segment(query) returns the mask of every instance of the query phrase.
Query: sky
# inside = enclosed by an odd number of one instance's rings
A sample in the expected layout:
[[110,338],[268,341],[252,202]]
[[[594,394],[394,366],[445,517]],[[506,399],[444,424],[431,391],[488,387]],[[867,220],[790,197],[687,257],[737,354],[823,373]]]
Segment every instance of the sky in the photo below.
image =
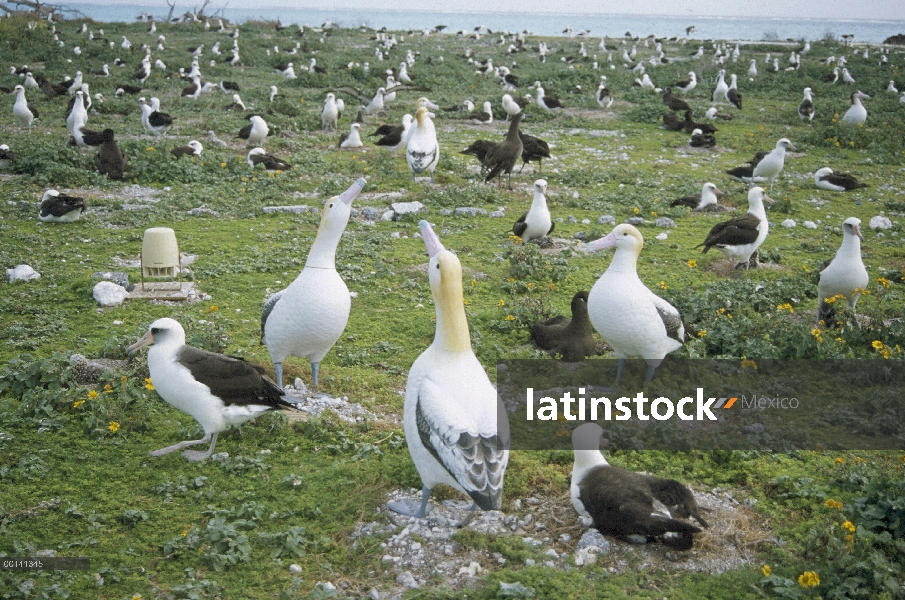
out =
[[[805,18],[826,19],[829,28],[835,20],[890,20],[905,21],[905,0],[675,0],[669,1],[655,0],[540,0],[424,0],[279,0],[212,0],[208,13],[214,12],[225,5],[230,9],[272,7],[289,7],[299,9],[345,10],[352,9],[474,12],[479,13],[495,11],[545,13],[614,14],[634,14],[692,16],[740,17],[765,16],[775,18]],[[163,0],[80,0],[84,3],[99,4],[164,5]],[[177,8],[200,7],[203,0],[176,0]]]

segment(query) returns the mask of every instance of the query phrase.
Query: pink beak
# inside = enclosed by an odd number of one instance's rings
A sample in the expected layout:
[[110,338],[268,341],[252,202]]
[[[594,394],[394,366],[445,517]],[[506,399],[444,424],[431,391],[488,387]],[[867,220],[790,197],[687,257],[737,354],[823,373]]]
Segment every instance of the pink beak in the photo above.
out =
[[344,192],[339,196],[339,200],[347,205],[351,205],[352,202],[362,190],[367,182],[365,178],[359,178]]
[[428,254],[431,258],[441,251],[446,250],[429,223],[425,220],[420,220],[419,226]]
[[597,240],[591,242],[587,244],[587,248],[588,252],[593,252],[601,249],[614,247],[616,244],[616,237],[612,232],[604,237]]

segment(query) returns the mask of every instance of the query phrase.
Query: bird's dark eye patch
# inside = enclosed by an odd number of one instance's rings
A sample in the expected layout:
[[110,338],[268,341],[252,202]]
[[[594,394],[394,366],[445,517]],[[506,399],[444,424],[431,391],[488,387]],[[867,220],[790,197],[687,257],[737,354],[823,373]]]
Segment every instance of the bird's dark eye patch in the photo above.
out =
[[332,203],[328,205],[328,208],[332,208],[334,207],[334,203]]
[[439,271],[440,267],[439,263],[437,264],[436,265],[436,269],[438,269]]
[[158,334],[161,330],[160,328],[151,328],[151,334],[154,335]]

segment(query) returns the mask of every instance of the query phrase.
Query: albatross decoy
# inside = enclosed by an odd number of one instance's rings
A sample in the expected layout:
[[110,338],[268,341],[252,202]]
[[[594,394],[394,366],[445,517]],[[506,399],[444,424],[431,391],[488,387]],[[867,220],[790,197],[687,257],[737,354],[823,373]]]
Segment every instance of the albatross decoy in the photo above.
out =
[[631,224],[619,224],[609,235],[589,243],[586,248],[589,252],[605,248],[615,248],[615,254],[608,268],[593,286],[589,294],[588,308],[591,321],[595,329],[613,349],[618,359],[616,386],[620,382],[625,359],[634,356],[639,356],[648,363],[646,382],[651,382],[655,371],[666,355],[681,347],[685,337],[685,328],[677,309],[647,288],[637,275],[637,261],[644,243],[641,233]]
[[211,443],[207,451],[184,450],[183,454],[190,462],[207,459],[213,452],[219,433],[270,410],[295,406],[284,400],[284,392],[263,374],[263,369],[240,359],[185,345],[185,331],[178,322],[170,318],[162,318],[153,322],[145,335],[126,350],[130,355],[146,345],[151,345],[148,354],[148,365],[155,392],[170,405],[193,417],[204,429],[204,437],[198,440],[188,440],[151,452],[151,456],[160,456],[194,445]]
[[400,514],[422,518],[429,512],[428,501],[432,489],[439,484],[446,484],[474,500],[473,509],[493,510],[500,509],[504,476],[509,457],[508,421],[486,372],[473,351],[463,302],[462,267],[457,255],[445,249],[426,220],[418,223],[429,256],[428,277],[436,309],[436,331],[433,342],[413,363],[408,375],[404,405],[404,431],[409,451],[423,484],[420,507],[407,500],[388,502],[388,508]]
[[744,265],[746,269],[750,269],[750,258],[756,252],[767,236],[769,228],[769,224],[763,202],[774,203],[761,187],[752,187],[748,193],[749,209],[744,215],[716,224],[708,234],[704,242],[694,248],[704,246],[702,253],[707,253],[711,247],[715,247],[731,260],[735,268],[739,268]]
[[703,527],[708,527],[700,512],[691,490],[677,481],[629,471],[610,465],[599,450],[603,429],[595,423],[585,423],[574,430],[572,436],[574,455],[570,492],[573,506],[580,516],[590,520],[600,533],[632,539],[639,535],[645,541],[656,541],[674,550],[690,550],[693,545],[693,535],[702,532],[700,528],[680,519],[692,517]]
[[427,108],[422,107],[417,109],[415,116],[415,123],[411,126],[406,144],[406,159],[414,177],[426,171],[430,173],[430,182],[434,181],[433,174],[439,159],[439,147],[435,128]]
[[351,298],[347,287],[335,268],[336,249],[348,222],[351,211],[351,203],[363,188],[367,180],[359,178],[348,190],[326,202],[317,234],[311,246],[304,268],[291,285],[271,296],[263,307],[261,321],[262,338],[267,347],[274,365],[278,385],[282,387],[283,362],[289,355],[307,358],[311,362],[313,387],[317,389],[320,362],[338,340],[347,325],[351,304]]

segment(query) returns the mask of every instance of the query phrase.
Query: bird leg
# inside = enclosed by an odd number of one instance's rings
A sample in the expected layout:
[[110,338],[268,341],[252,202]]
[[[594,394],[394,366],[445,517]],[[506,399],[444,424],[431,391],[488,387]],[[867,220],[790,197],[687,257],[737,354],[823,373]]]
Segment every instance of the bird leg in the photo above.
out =
[[655,365],[648,364],[646,376],[645,384],[649,384],[652,380],[656,369]]
[[616,380],[615,384],[614,389],[618,389],[620,385],[623,370],[625,362],[625,358],[619,358],[617,362],[617,369]]
[[[211,440],[211,434],[206,434],[204,437],[198,440],[191,440],[183,441],[178,443],[158,450],[152,451],[149,454],[156,457],[162,456],[189,446],[203,444]],[[214,433],[214,438],[217,436]]]
[[274,368],[278,386],[282,389],[282,363],[274,363]]
[[319,362],[312,362],[311,364],[313,385],[312,386],[313,390],[316,392],[318,388],[318,380],[319,366]]
[[399,514],[406,516],[413,516],[417,518],[423,518],[430,512],[431,506],[428,501],[431,491],[432,490],[423,485],[422,492],[422,500],[419,508],[416,510],[412,501],[408,499],[397,501],[391,501],[387,503],[387,508]]
[[211,456],[216,442],[218,433],[214,433],[212,437],[210,447],[206,452],[187,450],[183,451],[183,456],[191,462],[195,462],[203,460]]

